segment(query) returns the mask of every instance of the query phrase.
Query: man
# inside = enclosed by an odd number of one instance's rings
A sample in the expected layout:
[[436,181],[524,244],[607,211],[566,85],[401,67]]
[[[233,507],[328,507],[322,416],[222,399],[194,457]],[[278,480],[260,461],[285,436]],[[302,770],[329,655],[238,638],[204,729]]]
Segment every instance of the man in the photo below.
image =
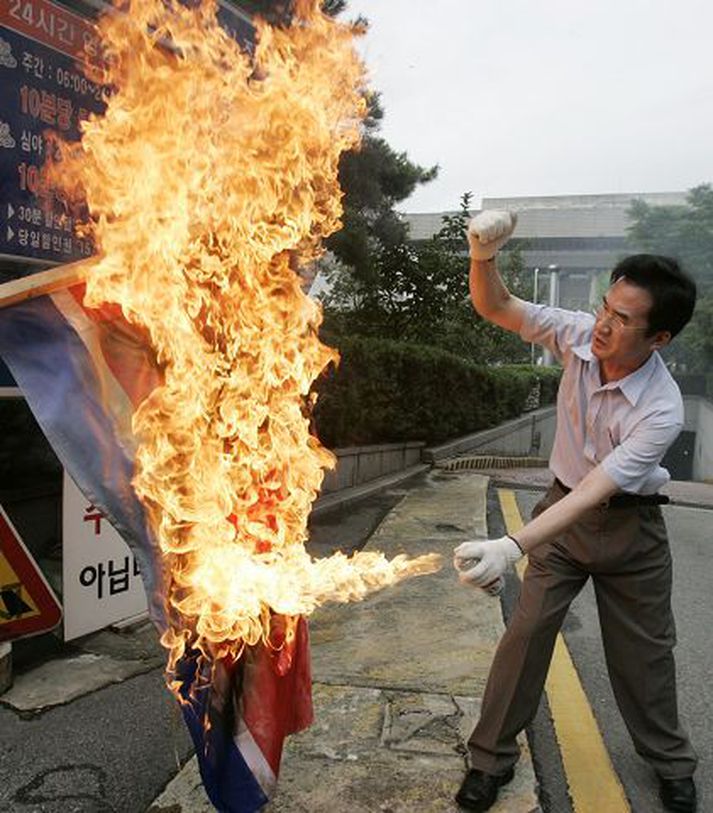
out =
[[591,575],[596,593],[601,631],[612,688],[637,752],[649,762],[659,778],[661,800],[668,810],[687,813],[696,809],[696,789],[692,778],[698,758],[678,720],[673,652],[675,633],[671,605],[671,558],[660,504],[666,501],[657,491],[671,478],[659,463],[683,426],[682,396],[658,353],[685,326],[693,312],[697,289],[672,258],[637,254],[618,263],[596,316],[528,303],[509,294],[497,271],[494,257],[515,228],[515,218],[506,212],[483,212],[470,222],[468,233],[471,254],[470,287],[474,308],[486,319],[550,349],[564,366],[557,402],[557,428],[550,464],[555,481],[534,512],[532,521],[515,534],[488,541],[466,542],[455,548],[455,565],[462,581],[496,593],[509,566],[527,553],[528,563],[519,600],[496,653],[482,701],[481,716],[468,742],[472,766],[455,798],[463,808],[483,812],[493,805],[499,788],[511,780],[519,752],[515,736],[531,722],[540,699],[557,634],[571,602]]

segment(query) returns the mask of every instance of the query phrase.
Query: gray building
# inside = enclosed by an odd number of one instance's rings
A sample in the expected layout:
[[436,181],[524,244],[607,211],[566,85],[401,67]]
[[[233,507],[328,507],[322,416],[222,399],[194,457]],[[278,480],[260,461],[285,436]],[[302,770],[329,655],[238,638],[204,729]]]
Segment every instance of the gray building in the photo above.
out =
[[[533,272],[533,296],[537,277],[537,297],[539,301],[548,300],[550,268],[557,269],[559,284],[559,302],[566,307],[586,309],[598,299],[601,276],[609,272],[615,263],[632,249],[627,242],[628,211],[633,200],[642,200],[652,206],[685,204],[686,192],[665,192],[659,193],[483,198],[482,210],[504,209],[518,213],[518,223],[513,242],[521,248],[526,267]],[[404,214],[409,225],[411,238],[415,243],[428,239],[440,229],[444,213]]]

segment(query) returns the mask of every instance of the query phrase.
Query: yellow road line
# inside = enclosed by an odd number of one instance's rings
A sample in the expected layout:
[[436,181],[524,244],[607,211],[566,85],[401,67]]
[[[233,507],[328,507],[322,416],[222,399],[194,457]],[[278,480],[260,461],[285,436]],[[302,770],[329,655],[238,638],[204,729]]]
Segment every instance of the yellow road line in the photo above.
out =
[[[631,813],[621,782],[614,769],[564,639],[560,633],[557,638],[546,684],[546,691],[571,797],[574,813]],[[507,531],[514,534],[523,524],[514,492],[506,489],[498,489],[500,504]],[[521,559],[517,566],[518,575],[522,578],[526,565],[525,559]]]

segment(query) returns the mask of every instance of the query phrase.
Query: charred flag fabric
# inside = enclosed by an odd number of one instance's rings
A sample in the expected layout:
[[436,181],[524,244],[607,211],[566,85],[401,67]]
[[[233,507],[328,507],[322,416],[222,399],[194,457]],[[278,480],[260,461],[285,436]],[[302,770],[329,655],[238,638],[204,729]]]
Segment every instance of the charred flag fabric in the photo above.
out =
[[[130,429],[133,410],[161,381],[161,373],[142,334],[122,318],[119,308],[88,309],[82,305],[83,285],[4,309],[0,314],[0,354],[14,377],[39,424],[65,468],[88,499],[102,511],[133,550],[140,567],[152,620],[161,632],[166,628],[161,558],[147,522],[145,512],[132,487],[136,442]],[[215,808],[228,813],[250,813],[264,806],[275,787],[285,736],[307,727],[312,721],[311,680],[307,623],[301,619],[293,642],[274,650],[263,647],[248,649],[236,663],[204,663],[195,653],[186,655],[178,666],[182,711],[193,740],[205,788]]]

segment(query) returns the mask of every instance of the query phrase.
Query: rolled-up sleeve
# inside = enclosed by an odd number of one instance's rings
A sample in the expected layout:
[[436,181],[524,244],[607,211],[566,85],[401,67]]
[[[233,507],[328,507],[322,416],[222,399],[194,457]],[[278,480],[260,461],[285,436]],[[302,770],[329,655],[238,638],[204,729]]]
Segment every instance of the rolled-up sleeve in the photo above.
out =
[[561,361],[567,349],[581,344],[590,339],[594,321],[593,315],[579,311],[570,311],[539,304],[526,303],[523,321],[521,326],[520,335],[524,341],[537,343],[549,349]]
[[672,420],[672,415],[662,412],[643,418],[626,439],[612,450],[601,463],[602,467],[622,491],[631,492],[641,492],[659,468],[660,463],[666,452],[679,434],[683,426],[683,420]]

